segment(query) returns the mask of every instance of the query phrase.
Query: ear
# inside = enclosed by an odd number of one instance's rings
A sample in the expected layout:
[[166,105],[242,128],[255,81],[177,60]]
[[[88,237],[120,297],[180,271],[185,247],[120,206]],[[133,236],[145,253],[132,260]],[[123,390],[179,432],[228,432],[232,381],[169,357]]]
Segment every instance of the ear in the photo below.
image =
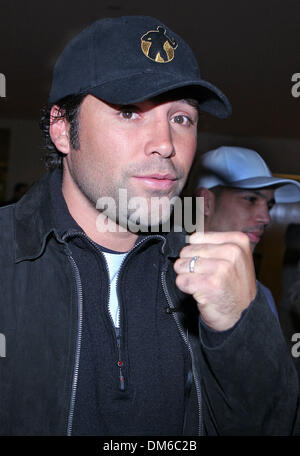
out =
[[195,194],[195,196],[202,197],[204,198],[204,216],[208,217],[214,212],[215,202],[215,195],[208,189],[203,187],[199,187],[201,188],[198,188]]
[[67,155],[70,151],[69,132],[69,124],[65,118],[61,118],[59,106],[55,105],[51,108],[50,115],[50,122],[49,133],[52,141],[58,150],[63,153]]

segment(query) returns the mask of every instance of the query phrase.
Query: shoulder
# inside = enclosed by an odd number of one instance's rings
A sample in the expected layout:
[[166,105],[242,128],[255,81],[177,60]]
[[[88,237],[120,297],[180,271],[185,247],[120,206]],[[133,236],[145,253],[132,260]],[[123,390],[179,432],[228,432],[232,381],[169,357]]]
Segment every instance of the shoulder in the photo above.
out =
[[0,207],[0,261],[4,261],[6,262],[9,257],[12,257],[14,251],[15,239],[15,225],[14,218],[15,204],[4,206]]
[[274,301],[272,294],[270,289],[264,285],[259,281],[258,282],[258,283],[260,286],[266,297],[271,300]]
[[1,235],[0,237],[2,240],[3,236],[10,234],[10,230],[14,229],[13,228],[14,222],[14,218],[15,204],[10,204],[12,205],[2,206],[0,208],[0,229]]
[[270,307],[273,313],[277,316],[278,312],[277,311],[276,305],[272,294],[271,290],[261,283],[262,282],[257,281],[262,291],[265,296]]

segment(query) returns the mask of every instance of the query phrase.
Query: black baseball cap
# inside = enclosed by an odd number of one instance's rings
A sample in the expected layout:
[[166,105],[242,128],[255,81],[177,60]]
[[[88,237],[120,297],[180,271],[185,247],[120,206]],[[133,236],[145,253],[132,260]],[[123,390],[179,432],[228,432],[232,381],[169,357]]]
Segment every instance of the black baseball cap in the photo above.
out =
[[67,45],[58,59],[54,69],[53,79],[48,103],[52,104],[69,95],[82,93],[91,94],[108,103],[124,105],[140,102],[179,88],[184,88],[189,97],[197,99],[202,110],[220,118],[227,118],[231,113],[231,106],[227,98],[219,89],[209,82],[201,79],[199,67],[191,49],[184,40],[155,18],[146,16],[126,16],[117,18],[107,18],[96,21],[80,33]]

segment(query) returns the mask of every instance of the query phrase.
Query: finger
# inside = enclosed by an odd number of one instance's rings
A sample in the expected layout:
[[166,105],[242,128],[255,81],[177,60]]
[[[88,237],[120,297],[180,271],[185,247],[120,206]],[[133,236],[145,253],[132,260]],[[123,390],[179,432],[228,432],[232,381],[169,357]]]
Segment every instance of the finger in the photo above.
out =
[[218,276],[212,274],[192,273],[181,273],[183,274],[178,274],[175,281],[178,288],[185,293],[192,295],[197,301],[205,303],[209,302],[209,298],[211,297],[211,289],[220,289],[221,282]]
[[222,259],[229,260],[233,262],[237,261],[237,259],[241,257],[243,249],[242,250],[241,246],[235,243],[228,243],[226,244],[193,244],[185,246],[181,251],[179,258],[187,258],[191,259],[195,256],[199,256],[201,259],[208,258]]
[[192,234],[189,238],[189,244],[218,244],[231,243],[235,243],[243,247],[247,247],[250,246],[250,240],[246,234],[238,231],[233,231],[229,232],[206,232],[204,233],[200,232],[196,232]]
[[190,272],[190,263],[192,258],[188,257],[184,258],[178,258],[174,264],[174,269],[177,274],[181,274],[188,273],[193,274],[197,273],[204,274],[213,274],[217,273],[226,274],[227,269],[231,267],[231,264],[229,260],[222,259],[208,258],[203,258],[199,257],[194,264],[194,272]]

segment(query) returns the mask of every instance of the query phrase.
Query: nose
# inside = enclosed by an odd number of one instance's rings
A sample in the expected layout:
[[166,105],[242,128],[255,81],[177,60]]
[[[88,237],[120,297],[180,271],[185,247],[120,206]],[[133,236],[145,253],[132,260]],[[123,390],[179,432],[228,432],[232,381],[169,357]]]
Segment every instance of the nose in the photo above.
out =
[[164,158],[172,158],[175,154],[175,150],[171,127],[168,119],[165,119],[154,122],[149,129],[148,136],[148,141],[146,142],[145,151],[146,155],[157,154]]
[[259,206],[256,216],[257,217],[257,221],[265,226],[267,226],[271,221],[270,211],[268,205],[266,201],[262,201],[260,205]]

